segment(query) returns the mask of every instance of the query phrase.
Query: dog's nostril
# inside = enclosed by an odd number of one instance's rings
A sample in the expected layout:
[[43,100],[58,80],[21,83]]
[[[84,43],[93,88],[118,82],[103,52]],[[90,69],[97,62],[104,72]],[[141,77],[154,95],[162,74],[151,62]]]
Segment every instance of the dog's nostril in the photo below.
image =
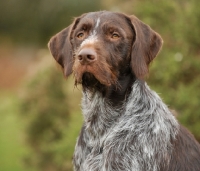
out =
[[94,50],[91,48],[85,48],[81,50],[78,55],[77,58],[81,64],[87,64],[92,62],[96,60],[97,56],[95,50]]
[[95,60],[95,56],[93,55],[87,55],[87,59],[90,60]]
[[82,55],[78,55],[78,59],[79,61],[83,60],[83,59]]

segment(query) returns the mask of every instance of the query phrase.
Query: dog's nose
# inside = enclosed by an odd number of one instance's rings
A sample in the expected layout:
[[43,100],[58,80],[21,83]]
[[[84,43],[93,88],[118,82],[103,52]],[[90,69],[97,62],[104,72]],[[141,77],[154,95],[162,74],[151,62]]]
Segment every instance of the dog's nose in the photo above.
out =
[[94,49],[90,48],[83,48],[78,54],[78,58],[79,62],[83,65],[92,63],[93,62],[97,59],[97,55]]

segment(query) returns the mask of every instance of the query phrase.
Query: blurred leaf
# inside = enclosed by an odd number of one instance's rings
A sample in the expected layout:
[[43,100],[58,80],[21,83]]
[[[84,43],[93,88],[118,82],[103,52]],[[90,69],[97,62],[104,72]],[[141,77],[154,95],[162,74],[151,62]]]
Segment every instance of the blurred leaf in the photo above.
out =
[[[24,95],[20,107],[21,113],[26,119],[26,134],[27,144],[32,148],[33,152],[30,156],[26,156],[25,163],[41,170],[67,170],[65,163],[66,158],[57,149],[58,144],[63,143],[65,131],[69,123],[70,118],[69,111],[67,95],[63,85],[64,81],[62,74],[58,74],[54,68],[50,67],[38,73],[36,77],[32,79],[28,85]],[[59,157],[62,162],[57,161]]]

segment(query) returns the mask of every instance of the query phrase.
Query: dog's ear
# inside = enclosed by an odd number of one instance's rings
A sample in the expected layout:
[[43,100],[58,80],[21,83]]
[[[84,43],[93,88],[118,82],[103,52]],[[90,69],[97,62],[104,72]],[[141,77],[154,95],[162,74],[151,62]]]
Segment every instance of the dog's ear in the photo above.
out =
[[131,55],[131,64],[132,70],[137,78],[142,79],[148,74],[149,70],[149,65],[154,58],[155,58],[162,46],[163,41],[159,34],[152,30],[149,26],[145,24],[136,17],[134,16],[129,16],[131,23],[135,32],[135,39],[133,43]]
[[73,57],[72,50],[72,46],[70,42],[70,35],[73,25],[72,23],[70,26],[64,29],[51,38],[48,44],[48,48],[49,48],[51,53],[54,58],[61,66],[63,70],[64,74],[66,77],[70,75],[72,73]]

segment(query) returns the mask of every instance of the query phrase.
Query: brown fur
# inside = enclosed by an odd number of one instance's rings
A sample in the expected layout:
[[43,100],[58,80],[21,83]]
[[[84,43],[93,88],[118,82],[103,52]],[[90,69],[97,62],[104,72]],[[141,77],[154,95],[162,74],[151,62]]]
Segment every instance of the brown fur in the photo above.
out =
[[[51,52],[56,61],[60,64],[66,77],[73,73],[75,78],[75,84],[82,84],[84,92],[88,91],[101,94],[105,101],[109,101],[108,105],[112,104],[112,107],[121,107],[122,103],[126,103],[132,89],[132,86],[135,82],[135,80],[143,80],[148,73],[149,65],[158,53],[162,46],[162,40],[160,36],[147,25],[134,16],[129,16],[120,13],[102,12],[84,14],[83,15],[75,19],[71,25],[52,37],[48,45]],[[159,163],[159,171],[200,171],[200,146],[191,134],[184,127],[180,126],[179,132],[177,134],[175,140],[171,141],[172,147],[172,154],[169,149],[169,155],[164,156],[165,161]],[[98,35],[98,43],[85,44],[81,46],[82,41],[89,37],[91,28],[95,27],[95,21],[100,15],[104,15],[101,18],[101,25],[95,30]],[[77,143],[77,146],[83,149],[89,149],[87,153],[91,153],[91,149],[88,148],[84,138],[86,130],[84,125]],[[98,123],[99,125],[97,116],[93,116],[89,121],[92,126],[88,130],[92,129],[96,131],[95,127]],[[114,39],[113,40],[112,35],[115,30],[119,33],[121,37]],[[75,168],[79,171],[81,164],[75,161]],[[77,38],[78,33],[83,33],[83,37]],[[99,156],[103,151],[103,147],[100,147]],[[113,156],[113,161],[119,156]],[[86,155],[86,152],[80,154],[82,156]],[[123,31],[118,29],[123,26]],[[155,157],[155,160],[160,161],[160,159]],[[143,93],[146,93],[145,85]],[[108,168],[110,163],[104,166]],[[103,129],[102,134],[107,131]],[[126,166],[122,165],[119,167],[123,168]],[[115,168],[116,164],[111,167]],[[88,56],[84,56],[86,52]],[[143,114],[141,109],[141,116]],[[106,113],[104,113],[106,118]]]

